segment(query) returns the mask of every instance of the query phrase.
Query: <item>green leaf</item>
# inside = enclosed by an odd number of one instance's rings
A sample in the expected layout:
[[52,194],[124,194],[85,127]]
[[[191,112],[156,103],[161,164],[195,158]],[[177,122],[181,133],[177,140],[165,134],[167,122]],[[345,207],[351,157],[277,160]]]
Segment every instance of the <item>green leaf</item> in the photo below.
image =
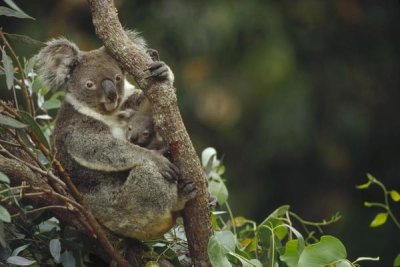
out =
[[284,205],[279,207],[275,210],[269,215],[268,216],[260,225],[263,225],[270,221],[272,219],[276,219],[281,217],[285,215],[289,209],[291,207],[288,205]]
[[212,196],[216,197],[219,204],[222,205],[227,201],[228,197],[228,191],[225,185],[221,179],[217,180],[214,179],[210,181],[208,186],[208,190]]
[[31,72],[32,74],[34,66],[36,61],[36,57],[34,56],[30,58],[25,64],[24,69],[24,73],[27,78]]
[[371,181],[367,181],[369,182],[359,185],[356,186],[357,189],[366,189],[370,187],[368,186],[370,186],[372,182]]
[[9,184],[10,182],[10,181],[7,175],[0,171],[0,181],[1,183],[5,183]]
[[61,101],[57,99],[53,98],[55,99],[51,98],[53,99],[50,99],[44,102],[41,108],[46,109],[44,110],[58,109],[61,105]]
[[72,252],[71,252],[67,250],[63,252],[60,258],[60,262],[62,263],[63,267],[75,267],[75,259]]
[[160,266],[158,262],[154,261],[148,261],[145,266],[146,267],[159,267]]
[[344,246],[341,241],[336,238],[332,236],[322,236],[320,242],[305,247],[299,258],[298,267],[322,267],[333,264],[342,260],[346,260],[347,255],[346,250]]
[[395,267],[399,267],[400,265],[400,253],[399,253],[394,260],[393,265]]
[[7,247],[7,243],[5,239],[4,224],[1,220],[0,223],[0,245],[2,248],[6,248]]
[[51,239],[49,243],[49,248],[50,252],[54,259],[56,263],[60,263],[61,251],[61,245],[59,239]]
[[4,222],[9,223],[11,222],[11,217],[8,211],[4,207],[0,205],[0,220]]
[[234,252],[236,247],[236,240],[233,233],[229,231],[219,231],[214,233],[216,234],[214,235],[217,240],[226,250],[226,251],[230,251]]
[[3,0],[7,5],[13,9],[19,11],[23,11],[11,0]]
[[26,258],[19,256],[12,256],[7,259],[7,261],[8,263],[20,266],[29,266],[35,263],[36,261],[26,259]]
[[30,244],[26,244],[26,245],[21,246],[13,250],[12,255],[13,256],[17,256],[17,255],[28,247],[30,246]]
[[373,220],[370,225],[370,227],[377,227],[383,225],[387,220],[388,214],[386,213],[378,213]]
[[[13,1],[9,0],[3,0],[13,9],[10,9],[6,7],[0,7],[4,9],[10,10],[12,11],[11,14],[7,15],[8,14],[1,14],[1,10],[0,13],[0,15],[13,16],[13,17],[24,18],[33,19],[32,17],[28,15],[17,6]],[[8,12],[10,11],[5,11]]]
[[400,200],[400,195],[396,190],[392,190],[391,192],[390,190],[390,195],[393,201],[395,202],[399,202]]
[[212,236],[209,241],[208,244],[208,253],[209,259],[213,267],[232,267],[231,263],[229,262],[227,257],[226,256],[227,249],[226,249],[216,236]]
[[[13,63],[11,59],[6,53],[4,49],[2,49],[2,61],[6,77],[6,84],[8,89],[11,89],[14,84],[14,74]],[[1,12],[1,8],[0,10]]]
[[280,259],[284,262],[290,267],[296,267],[300,257],[300,255],[302,251],[299,251],[298,239],[295,240],[291,240],[286,243],[285,248],[285,252],[281,257],[280,255]]
[[8,126],[8,127],[20,129],[18,128],[26,128],[28,125],[22,123],[8,116],[7,116],[0,114],[0,125]]
[[48,149],[50,149],[50,147],[49,143],[47,139],[40,128],[40,127],[37,123],[31,116],[31,115],[23,111],[19,111],[20,117],[21,115],[21,120],[25,123],[29,125],[31,129],[41,143]]
[[38,48],[46,46],[45,45],[45,43],[34,39],[30,37],[25,35],[13,34],[8,33],[7,36],[10,40],[21,42],[22,42],[29,45],[34,46]]
[[373,182],[377,180],[372,174],[368,173],[367,172],[367,177],[369,181]]
[[353,265],[347,260],[339,260],[341,261],[335,262],[336,263],[332,266],[337,267],[351,267],[355,266]]

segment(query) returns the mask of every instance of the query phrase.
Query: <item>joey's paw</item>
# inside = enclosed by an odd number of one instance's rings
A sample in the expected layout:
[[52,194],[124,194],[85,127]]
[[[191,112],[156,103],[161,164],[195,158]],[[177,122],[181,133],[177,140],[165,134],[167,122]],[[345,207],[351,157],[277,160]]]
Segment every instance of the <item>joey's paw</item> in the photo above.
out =
[[154,49],[148,48],[150,49],[146,49],[148,50],[146,51],[149,56],[150,56],[153,61],[159,61],[160,59],[158,51]]
[[161,61],[156,61],[152,63],[151,63],[147,69],[144,70],[149,72],[149,74],[146,78],[146,79],[153,78],[160,80],[163,80],[170,79],[170,75],[171,76],[169,67],[167,66],[165,62]]
[[181,179],[178,183],[178,187],[179,195],[183,197],[187,200],[193,199],[197,194],[197,189],[195,183],[187,179]]

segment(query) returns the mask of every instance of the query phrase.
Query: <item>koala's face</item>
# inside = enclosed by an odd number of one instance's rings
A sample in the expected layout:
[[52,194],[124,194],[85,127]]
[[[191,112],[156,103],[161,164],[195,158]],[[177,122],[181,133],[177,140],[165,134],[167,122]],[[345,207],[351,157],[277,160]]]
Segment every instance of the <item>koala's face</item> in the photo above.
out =
[[155,137],[155,133],[153,120],[151,114],[146,114],[136,113],[129,118],[127,126],[127,133],[126,131],[128,141],[132,143],[143,147],[147,147],[151,143]]
[[37,57],[37,64],[43,80],[52,87],[57,87],[63,85],[66,87],[67,93],[80,102],[100,113],[111,113],[116,110],[119,106],[124,93],[124,73],[116,62],[107,52],[103,47],[98,49],[86,52],[81,51],[75,44],[65,39],[57,39],[49,42],[39,53]]
[[91,108],[96,110],[101,113],[110,113],[117,109],[123,96],[124,90],[124,73],[113,58],[102,48],[97,50],[82,53],[79,62],[73,70],[67,82],[67,91],[71,94],[78,100],[84,103]]

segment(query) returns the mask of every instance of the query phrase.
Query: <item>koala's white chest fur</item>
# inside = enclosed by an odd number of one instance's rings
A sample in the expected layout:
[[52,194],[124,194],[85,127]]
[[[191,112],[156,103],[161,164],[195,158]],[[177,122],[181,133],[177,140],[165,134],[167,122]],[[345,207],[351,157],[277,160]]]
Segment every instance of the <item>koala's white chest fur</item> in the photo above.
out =
[[[103,123],[108,126],[113,137],[122,140],[126,140],[126,126],[127,122],[125,120],[121,120],[114,114],[107,115],[101,114],[94,110],[78,100],[70,94],[66,94],[65,100],[73,106],[75,110],[84,115],[92,118]],[[137,90],[133,85],[126,82],[126,85],[124,89],[125,93],[123,98],[122,103],[131,95]]]
[[97,112],[92,109],[79,101],[71,95],[66,93],[65,100],[66,101],[72,105],[75,109],[77,111],[83,115],[88,116],[94,119],[103,123],[108,126],[114,138],[121,139],[121,140],[126,139],[124,131],[124,124],[118,120],[116,116],[114,115],[104,115]]

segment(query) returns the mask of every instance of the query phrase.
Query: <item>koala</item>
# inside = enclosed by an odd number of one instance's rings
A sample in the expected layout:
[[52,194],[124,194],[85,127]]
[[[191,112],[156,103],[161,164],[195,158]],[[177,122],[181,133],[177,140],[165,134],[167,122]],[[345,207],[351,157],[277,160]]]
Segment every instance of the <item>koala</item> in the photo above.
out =
[[126,139],[130,142],[139,146],[144,147],[148,149],[155,150],[164,150],[166,147],[161,137],[156,130],[151,113],[144,112],[132,110],[125,110],[118,113],[118,118],[124,122],[120,122],[125,124],[125,129]]
[[[125,237],[142,240],[158,237],[167,231],[173,226],[176,213],[184,207],[185,203],[196,195],[196,189],[194,184],[180,177],[178,168],[161,154],[128,141],[124,130],[126,126],[116,116],[121,110],[121,103],[129,103],[133,106],[138,105],[134,102],[143,98],[143,92],[125,81],[125,73],[104,47],[89,51],[82,51],[73,43],[65,39],[55,39],[48,42],[37,55],[38,72],[45,83],[53,88],[64,87],[66,94],[57,116],[52,143],[56,156],[70,175],[87,202],[98,221],[115,234]],[[148,79],[157,79],[164,82],[173,82],[173,73],[166,64],[156,60],[146,70]],[[130,37],[144,52],[147,48],[145,42],[134,32],[130,32]]]

